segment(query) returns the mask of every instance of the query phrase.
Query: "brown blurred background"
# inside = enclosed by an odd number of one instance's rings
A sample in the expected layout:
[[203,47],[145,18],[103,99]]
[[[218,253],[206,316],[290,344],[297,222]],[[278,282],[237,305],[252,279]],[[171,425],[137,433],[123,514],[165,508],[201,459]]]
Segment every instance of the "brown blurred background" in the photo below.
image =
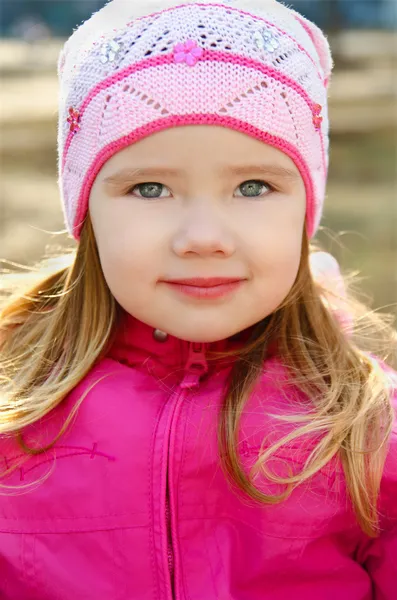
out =
[[[372,306],[397,315],[397,5],[394,0],[298,0],[288,3],[323,28],[328,35],[336,64],[330,88],[331,151],[328,190],[322,229],[317,237],[324,247],[335,255],[344,269],[359,271],[363,278],[360,288],[373,299]],[[0,211],[0,267],[12,267],[7,261],[31,265],[45,254],[60,252],[64,247],[74,247],[74,242],[65,232],[57,185],[56,139],[57,135],[57,91],[56,64],[60,47],[76,26],[106,2],[99,0],[74,1],[70,0],[3,0],[0,18],[0,166],[1,170]]]

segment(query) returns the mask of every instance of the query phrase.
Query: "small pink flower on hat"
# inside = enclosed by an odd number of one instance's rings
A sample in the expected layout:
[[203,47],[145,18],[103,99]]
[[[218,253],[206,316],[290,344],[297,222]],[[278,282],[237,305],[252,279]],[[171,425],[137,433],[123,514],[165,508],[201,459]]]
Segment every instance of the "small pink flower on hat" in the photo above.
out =
[[174,50],[174,63],[181,63],[185,62],[190,66],[194,66],[203,54],[203,48],[199,47],[195,40],[188,39],[185,43],[179,43],[175,45]]
[[66,121],[70,124],[70,132],[74,133],[74,134],[78,132],[80,129],[80,123],[81,117],[80,112],[72,107],[70,107],[69,110],[69,116]]
[[320,130],[322,121],[323,121],[323,117],[319,116],[322,110],[322,106],[318,104],[314,104],[312,108],[313,114],[313,123],[315,127],[316,130]]

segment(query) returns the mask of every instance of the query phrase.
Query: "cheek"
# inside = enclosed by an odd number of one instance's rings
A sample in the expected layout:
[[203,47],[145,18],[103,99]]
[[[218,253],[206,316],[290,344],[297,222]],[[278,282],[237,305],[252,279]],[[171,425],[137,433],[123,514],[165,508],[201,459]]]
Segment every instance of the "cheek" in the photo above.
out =
[[289,293],[296,279],[299,269],[302,245],[303,221],[301,231],[298,227],[285,229],[281,227],[276,230],[270,227],[256,233],[256,237],[251,239],[252,259],[251,267],[257,283],[255,298],[265,306],[268,314],[277,308]]
[[135,288],[154,279],[159,258],[158,245],[158,237],[151,235],[150,228],[142,226],[138,228],[131,225],[127,227],[120,223],[117,228],[109,226],[100,228],[97,239],[99,256],[105,278],[113,294],[117,297],[117,290],[126,290]]
[[277,273],[282,277],[284,274],[297,272],[300,260],[302,245],[302,238],[304,221],[302,219],[302,223],[298,223],[293,227],[274,227],[270,224],[252,231],[249,242],[249,249],[254,257],[256,264],[266,270],[270,269],[272,272]]
[[133,313],[142,309],[147,305],[147,296],[154,278],[154,267],[148,254],[143,252],[136,246],[130,240],[127,242],[120,240],[111,244],[103,245],[99,253],[101,265],[106,282],[113,296],[120,305],[128,312]]
[[266,306],[267,315],[275,311],[288,295],[293,287],[299,270],[300,258],[300,253],[299,249],[289,252],[284,249],[284,253],[281,252],[262,263],[262,267],[258,281],[257,294],[260,298],[261,303]]

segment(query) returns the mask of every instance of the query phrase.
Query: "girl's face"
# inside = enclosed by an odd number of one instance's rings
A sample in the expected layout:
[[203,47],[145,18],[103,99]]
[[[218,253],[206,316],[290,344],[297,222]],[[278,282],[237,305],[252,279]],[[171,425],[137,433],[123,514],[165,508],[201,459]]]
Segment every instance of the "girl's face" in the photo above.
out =
[[[151,326],[188,341],[209,342],[224,339],[256,323],[274,311],[286,297],[295,280],[299,267],[306,206],[304,183],[294,162],[284,153],[245,134],[223,127],[194,125],[173,128],[158,132],[124,149],[110,158],[98,174],[90,195],[89,210],[104,275],[114,297],[128,313]],[[165,280],[196,278],[238,278],[244,280],[231,291],[220,297],[198,297],[187,295]]]

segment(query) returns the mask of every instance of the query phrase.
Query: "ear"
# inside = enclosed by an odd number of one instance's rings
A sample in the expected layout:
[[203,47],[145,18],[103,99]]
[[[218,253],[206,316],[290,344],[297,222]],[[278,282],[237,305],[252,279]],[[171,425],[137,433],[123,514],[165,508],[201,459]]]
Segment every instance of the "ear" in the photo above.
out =
[[323,31],[316,25],[294,10],[290,9],[293,12],[296,19],[301,25],[309,36],[317,52],[324,75],[324,83],[327,88],[328,86],[332,70],[334,65],[328,40]]

